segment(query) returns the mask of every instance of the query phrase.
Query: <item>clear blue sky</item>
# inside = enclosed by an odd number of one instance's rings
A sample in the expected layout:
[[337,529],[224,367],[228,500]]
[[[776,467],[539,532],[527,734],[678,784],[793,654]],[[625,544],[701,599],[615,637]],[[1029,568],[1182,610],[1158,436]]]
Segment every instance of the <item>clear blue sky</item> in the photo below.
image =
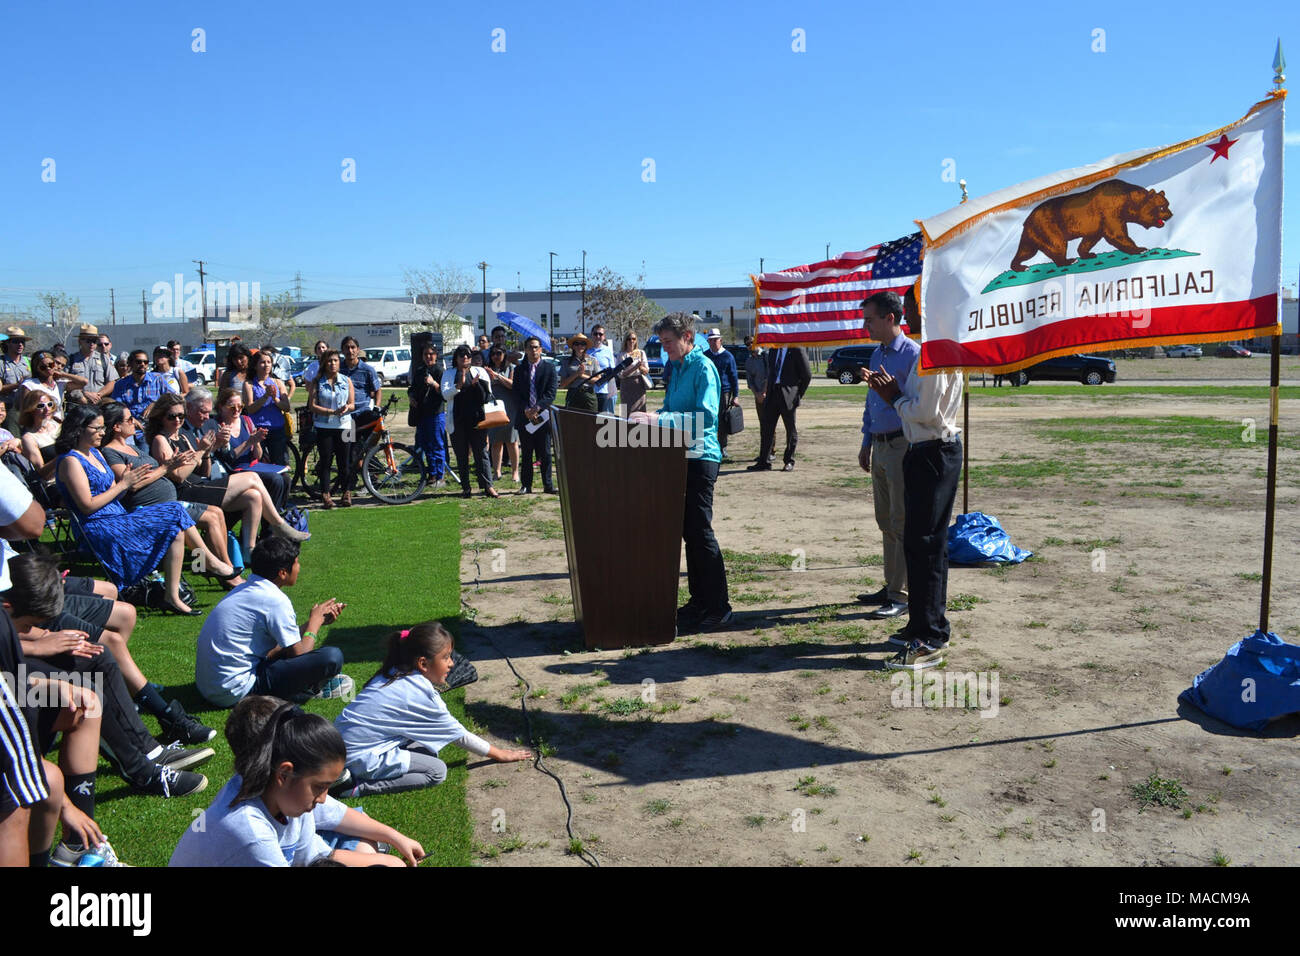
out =
[[[1256,2],[1152,4],[978,4],[750,3],[321,3],[63,3],[10,5],[0,35],[7,90],[1,101],[0,197],[9,222],[0,239],[0,309],[33,307],[38,290],[66,291],[92,321],[107,316],[109,287],[116,287],[119,315],[139,316],[140,292],[205,258],[219,280],[260,282],[266,294],[287,289],[301,270],[306,299],[401,294],[403,267],[450,261],[472,272],[486,259],[489,287],[544,289],[551,250],[558,266],[608,266],[655,286],[743,284],[763,256],[772,270],[904,235],[915,220],[956,204],[959,189],[940,177],[947,158],[975,195],[1121,151],[1170,143],[1236,120],[1267,91],[1279,35],[1300,80],[1300,6]],[[1291,122],[1287,187],[1297,196],[1300,122]],[[1285,244],[1284,282],[1294,287],[1300,256],[1295,241]],[[1289,237],[1300,235],[1300,207],[1292,200],[1284,224]],[[191,52],[194,28],[206,30],[206,53]],[[356,161],[356,183],[341,181],[343,159]],[[55,183],[40,181],[46,157],[55,159]],[[496,28],[504,29],[505,53],[491,51]],[[1093,52],[1093,30],[1104,29],[1105,52]],[[642,181],[644,159],[654,160],[655,182]],[[793,52],[795,29],[804,31],[806,52]]]

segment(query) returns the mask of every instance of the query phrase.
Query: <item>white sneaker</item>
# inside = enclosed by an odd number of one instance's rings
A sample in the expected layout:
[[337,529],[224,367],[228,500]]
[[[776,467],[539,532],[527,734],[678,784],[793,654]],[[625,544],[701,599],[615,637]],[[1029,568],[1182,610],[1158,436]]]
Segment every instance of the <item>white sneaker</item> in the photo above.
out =
[[317,699],[353,699],[355,695],[355,685],[353,679],[345,674],[340,674],[324,682],[313,696]]

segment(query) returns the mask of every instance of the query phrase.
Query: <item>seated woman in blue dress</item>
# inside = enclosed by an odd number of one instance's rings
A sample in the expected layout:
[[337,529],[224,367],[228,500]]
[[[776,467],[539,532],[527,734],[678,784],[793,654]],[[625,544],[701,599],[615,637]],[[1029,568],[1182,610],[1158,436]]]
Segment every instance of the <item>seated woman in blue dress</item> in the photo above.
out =
[[154,470],[148,466],[129,469],[118,480],[97,448],[106,427],[99,407],[75,405],[68,411],[56,449],[59,454],[58,484],[65,501],[78,514],[81,534],[120,589],[137,584],[162,563],[168,609],[183,615],[199,614],[180,599],[179,585],[186,546],[197,549],[214,575],[232,577],[234,568],[216,557],[199,536],[192,518],[178,502],[166,502],[142,507],[128,514],[119,499],[149,478]]

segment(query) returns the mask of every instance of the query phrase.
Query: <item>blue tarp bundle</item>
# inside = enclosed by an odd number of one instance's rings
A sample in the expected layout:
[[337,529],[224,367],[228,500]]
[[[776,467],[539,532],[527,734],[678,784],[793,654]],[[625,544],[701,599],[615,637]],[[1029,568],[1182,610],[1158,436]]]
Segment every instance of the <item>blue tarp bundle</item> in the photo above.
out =
[[1253,731],[1262,731],[1272,719],[1300,711],[1300,647],[1288,644],[1272,633],[1257,630],[1254,634],[1233,645],[1223,660],[1196,676],[1192,686],[1180,695],[1179,699],[1232,726]]
[[948,530],[949,560],[951,564],[1010,563],[1020,563],[1032,555],[1031,551],[1022,550],[1011,543],[1008,535],[996,518],[979,512],[957,515],[953,525]]

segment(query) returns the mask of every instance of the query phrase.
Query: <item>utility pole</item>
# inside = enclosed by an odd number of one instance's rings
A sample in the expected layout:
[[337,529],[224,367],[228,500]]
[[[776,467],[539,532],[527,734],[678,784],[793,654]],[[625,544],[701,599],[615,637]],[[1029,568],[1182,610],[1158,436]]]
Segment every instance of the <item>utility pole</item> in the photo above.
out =
[[145,291],[142,288],[141,295],[142,317],[143,324],[147,324],[147,308]]
[[203,341],[206,343],[208,335],[208,328],[206,310],[206,303],[204,263],[203,260],[191,260],[197,263],[201,287],[202,328]]
[[586,249],[582,250],[582,275],[581,298],[581,330],[585,335],[586,324],[585,301],[585,271]]
[[830,259],[829,251],[830,247],[830,242],[826,243],[826,260]]
[[116,325],[115,314],[115,290],[111,288],[110,290],[111,312],[111,324]]
[[296,303],[300,306],[302,298],[302,282],[301,271],[296,271],[294,279],[294,292]]
[[551,329],[556,327],[554,308],[554,262],[555,252],[550,252],[550,269],[548,285],[550,292],[550,319]]
[[483,305],[482,310],[482,332],[486,333],[487,329],[486,320],[487,301],[486,284],[486,271],[489,265],[486,261],[480,261],[477,265],[482,272]]
[[760,256],[760,271],[759,269],[760,276],[763,272],[764,258]]

